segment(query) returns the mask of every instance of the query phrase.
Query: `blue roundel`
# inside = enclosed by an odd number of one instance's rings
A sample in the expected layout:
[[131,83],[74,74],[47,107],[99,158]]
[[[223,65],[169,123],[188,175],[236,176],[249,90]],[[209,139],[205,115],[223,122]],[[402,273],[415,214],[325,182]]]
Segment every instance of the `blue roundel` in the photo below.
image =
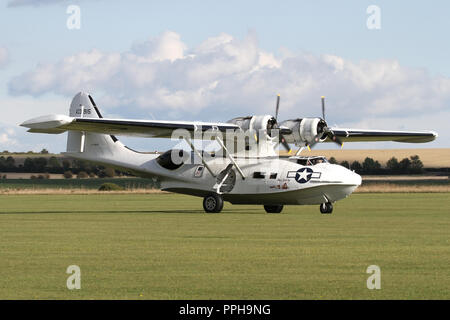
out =
[[311,178],[313,173],[313,170],[310,168],[300,168],[296,173],[295,180],[299,183],[304,183],[308,182]]

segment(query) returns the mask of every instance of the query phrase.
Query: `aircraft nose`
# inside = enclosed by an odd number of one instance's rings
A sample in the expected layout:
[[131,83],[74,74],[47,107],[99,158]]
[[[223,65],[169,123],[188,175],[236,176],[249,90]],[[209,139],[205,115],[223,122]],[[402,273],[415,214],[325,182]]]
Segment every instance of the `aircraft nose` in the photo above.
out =
[[362,178],[360,175],[353,171],[346,168],[345,169],[345,174],[344,183],[349,185],[360,186],[362,182]]
[[362,177],[358,174],[356,172],[352,171],[352,178],[351,178],[353,181],[355,185],[360,186],[362,182]]
[[333,165],[331,172],[334,174],[333,178],[326,176],[325,179],[334,179],[340,182],[333,191],[334,192],[328,191],[326,192],[326,196],[331,202],[346,198],[358,188],[362,183],[362,179],[360,175],[342,166],[338,165]]
[[355,172],[345,168],[346,172],[345,177],[342,182],[347,185],[343,190],[346,196],[348,196],[352,193],[361,185],[362,181],[362,177],[358,174]]

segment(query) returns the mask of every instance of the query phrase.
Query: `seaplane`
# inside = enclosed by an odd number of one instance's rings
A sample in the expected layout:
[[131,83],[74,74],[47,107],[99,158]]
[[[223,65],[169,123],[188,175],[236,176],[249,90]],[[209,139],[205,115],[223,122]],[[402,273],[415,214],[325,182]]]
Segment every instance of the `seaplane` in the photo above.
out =
[[[349,196],[361,183],[362,179],[360,175],[340,165],[329,163],[325,157],[309,157],[300,155],[305,148],[312,149],[316,144],[331,142],[342,146],[346,142],[392,141],[406,143],[423,143],[435,140],[438,135],[432,131],[396,131],[341,128],[329,126],[325,119],[325,100],[322,96],[322,117],[291,119],[278,122],[280,95],[276,98],[275,115],[255,115],[239,117],[223,122],[170,121],[104,118],[91,95],[85,92],[78,92],[70,104],[69,115],[55,114],[31,119],[22,123],[31,133],[59,134],[67,132],[67,150],[63,154],[69,157],[111,167],[139,177],[157,179],[164,190],[203,198],[203,210],[208,213],[218,213],[222,211],[225,201],[234,204],[262,205],[267,213],[280,213],[285,205],[318,205],[322,214],[332,214],[334,203]],[[186,148],[174,148],[162,153],[148,153],[135,151],[121,143],[117,136],[130,136],[148,138],[162,138],[182,141]],[[215,144],[216,148],[208,151],[198,145],[198,140]],[[280,148],[285,148],[288,152],[286,156],[280,156]],[[297,149],[294,154],[290,146],[294,144]]]

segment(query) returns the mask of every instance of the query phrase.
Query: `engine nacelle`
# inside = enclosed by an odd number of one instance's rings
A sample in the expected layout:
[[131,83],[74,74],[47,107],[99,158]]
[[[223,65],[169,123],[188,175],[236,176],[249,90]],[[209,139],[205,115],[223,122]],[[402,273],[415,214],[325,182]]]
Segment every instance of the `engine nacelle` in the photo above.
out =
[[327,125],[323,119],[319,118],[305,118],[301,119],[297,119],[287,120],[281,123],[279,127],[286,127],[290,129],[293,133],[284,135],[285,138],[288,143],[294,143],[298,146],[304,146],[313,142],[316,136],[323,133],[320,137],[320,141],[324,141],[326,138],[325,134],[324,129]]
[[227,122],[238,125],[244,132],[249,130],[253,131],[259,135],[262,131],[269,137],[271,137],[271,130],[276,128],[276,123],[277,123],[275,118],[269,115],[254,115],[256,116],[239,117],[233,119]]
[[241,128],[243,132],[252,132],[251,136],[253,137],[253,133],[257,135],[257,143],[259,144],[263,141],[270,142],[274,142],[278,143],[278,139],[273,139],[277,136],[273,136],[272,129],[279,129],[286,142],[295,144],[298,146],[304,146],[313,143],[316,136],[319,136],[320,141],[324,141],[326,138],[325,129],[327,126],[326,122],[320,118],[307,118],[286,120],[278,125],[276,119],[269,115],[263,115],[259,116],[251,116],[235,118],[228,122],[238,125]]
[[[247,152],[246,156],[259,156],[262,154],[266,156],[274,156],[278,153],[275,152],[275,147],[278,143],[278,136],[276,132],[271,129],[277,129],[277,122],[275,118],[269,115],[263,115],[259,116],[253,116],[234,118],[228,122],[238,125],[242,131],[241,134],[235,132],[235,135],[233,147],[237,152],[243,151]],[[231,143],[228,140],[228,145]]]

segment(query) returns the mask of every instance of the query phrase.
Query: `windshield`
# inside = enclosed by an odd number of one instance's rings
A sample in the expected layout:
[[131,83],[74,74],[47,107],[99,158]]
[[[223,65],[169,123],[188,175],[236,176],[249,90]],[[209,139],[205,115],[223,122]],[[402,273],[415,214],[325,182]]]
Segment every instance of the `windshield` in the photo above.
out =
[[324,163],[328,163],[327,159],[325,157],[319,156],[314,156],[312,157],[299,157],[295,158],[296,162],[301,165],[308,166],[317,165],[315,164]]

